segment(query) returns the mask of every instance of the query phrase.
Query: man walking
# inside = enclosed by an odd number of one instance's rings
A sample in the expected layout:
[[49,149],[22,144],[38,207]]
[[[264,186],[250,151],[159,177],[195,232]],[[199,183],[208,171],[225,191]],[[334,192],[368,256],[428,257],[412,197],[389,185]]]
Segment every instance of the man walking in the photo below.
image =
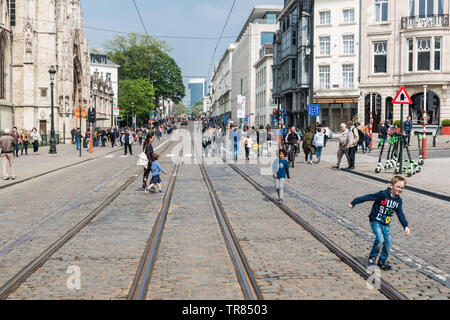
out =
[[17,127],[14,127],[13,130],[13,132],[9,134],[13,137],[13,138],[15,142],[13,150],[13,156],[17,158],[19,157],[19,142],[20,136],[17,130]]
[[343,122],[340,127],[341,127],[341,133],[340,137],[339,148],[337,154],[337,162],[336,164],[331,167],[339,170],[342,157],[345,153],[345,157],[346,156],[348,161],[350,162],[349,158],[348,147],[347,139],[348,135],[348,131],[345,124]]
[[125,157],[127,154],[128,148],[131,156],[132,155],[132,145],[134,141],[133,135],[129,133],[129,132],[128,128],[122,136],[121,141],[123,143],[124,147],[124,153]]
[[71,131],[72,140],[72,144],[75,144],[76,142],[77,131],[74,127]]
[[404,133],[407,137],[407,141],[409,147],[410,145],[411,147],[410,142],[412,127],[412,123],[411,118],[412,117],[408,116],[406,121],[404,123]]
[[[3,174],[3,179],[8,181],[11,177],[11,180],[15,180],[14,166],[13,159],[14,148],[16,144],[14,138],[10,135],[11,133],[9,129],[5,129],[3,134],[0,138],[0,143],[1,155]],[[9,163],[10,171],[10,178],[8,177],[7,170],[7,163]]]
[[348,127],[349,129],[347,139],[348,145],[349,161],[349,165],[348,169],[353,170],[351,169],[355,169],[355,160],[356,154],[359,138],[359,134],[357,129],[351,121],[349,122],[348,123]]

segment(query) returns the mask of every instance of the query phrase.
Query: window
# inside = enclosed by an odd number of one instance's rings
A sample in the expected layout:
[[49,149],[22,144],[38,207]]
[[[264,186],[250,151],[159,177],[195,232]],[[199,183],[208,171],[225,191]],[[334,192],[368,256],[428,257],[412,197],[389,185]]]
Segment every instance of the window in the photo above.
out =
[[434,70],[437,71],[441,70],[441,37],[436,37],[435,40],[435,44],[434,63]]
[[345,35],[344,37],[343,35],[344,53],[345,54],[354,54],[354,35]]
[[374,73],[386,73],[387,71],[387,42],[374,42]]
[[374,0],[374,6],[375,18],[375,22],[379,23],[380,22],[387,22],[388,16],[388,0]]
[[418,38],[417,41],[417,70],[420,71],[428,71],[430,70],[431,50],[431,38]]
[[10,25],[12,26],[16,26],[16,1],[14,0],[9,0],[8,3],[8,9],[10,13]]
[[264,45],[269,43],[273,43],[274,38],[274,34],[271,32],[261,32],[261,46],[265,46]]
[[296,79],[296,66],[297,62],[296,59],[295,59],[291,60],[292,69],[291,72],[291,79],[294,80]]
[[409,0],[409,16],[411,17],[415,16],[415,1],[417,0]]
[[354,10],[352,9],[347,9],[349,10],[345,10],[343,11],[344,17],[344,23],[353,23],[354,21]]
[[330,55],[330,37],[328,36],[324,37],[319,37],[320,49],[320,55],[322,56],[326,56]]
[[319,66],[319,73],[320,85],[320,89],[329,89],[330,87],[330,66],[328,65],[326,66]]
[[4,42],[0,37],[0,98],[4,99],[5,97],[5,48]]
[[330,15],[330,11],[325,11],[327,12],[321,12],[320,15],[320,24],[323,25],[330,24],[331,22]]
[[343,87],[346,88],[353,88],[354,84],[354,67],[351,63],[350,65],[343,65]]
[[47,97],[47,88],[42,88],[40,89],[41,93],[41,97]]
[[410,39],[408,41],[408,71],[412,72],[413,70],[413,61],[414,51],[413,53],[414,47],[413,41],[414,40]]
[[433,16],[434,10],[434,0],[419,0],[419,16],[422,17],[429,17]]
[[438,15],[443,15],[444,13],[444,0],[438,0]]
[[292,45],[296,46],[295,45],[297,44],[296,39],[297,41],[297,34],[296,30],[293,30],[292,33]]

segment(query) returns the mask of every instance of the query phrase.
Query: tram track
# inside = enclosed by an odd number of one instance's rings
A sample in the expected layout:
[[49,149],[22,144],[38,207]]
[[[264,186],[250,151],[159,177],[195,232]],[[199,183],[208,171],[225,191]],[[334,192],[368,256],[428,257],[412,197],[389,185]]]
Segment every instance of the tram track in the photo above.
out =
[[[130,186],[140,175],[139,170],[135,170],[137,171],[123,183],[94,209],[80,221],[76,224],[62,236],[48,247],[40,254],[11,278],[2,286],[0,288],[0,300],[6,299],[13,293],[28,279],[35,273],[57,252],[67,243],[72,239],[82,230],[88,225],[106,208]],[[156,150],[167,144],[165,143],[154,149]]]
[[[298,225],[299,225],[321,243],[325,246],[342,261],[354,270],[358,274],[367,280],[374,274],[341,247],[336,244],[324,234],[315,228],[291,209],[285,205],[280,203],[273,197],[265,191],[263,187],[235,165],[229,163],[225,163],[251,185],[262,194]],[[408,300],[407,297],[397,290],[383,279],[380,279],[379,291],[390,300]]]

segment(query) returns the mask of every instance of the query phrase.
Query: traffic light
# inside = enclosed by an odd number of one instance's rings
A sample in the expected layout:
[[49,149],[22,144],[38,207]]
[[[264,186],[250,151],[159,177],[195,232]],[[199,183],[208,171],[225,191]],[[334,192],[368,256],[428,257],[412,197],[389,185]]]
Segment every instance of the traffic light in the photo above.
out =
[[89,108],[88,113],[88,122],[90,123],[94,123],[96,120],[96,116],[95,112],[93,108]]

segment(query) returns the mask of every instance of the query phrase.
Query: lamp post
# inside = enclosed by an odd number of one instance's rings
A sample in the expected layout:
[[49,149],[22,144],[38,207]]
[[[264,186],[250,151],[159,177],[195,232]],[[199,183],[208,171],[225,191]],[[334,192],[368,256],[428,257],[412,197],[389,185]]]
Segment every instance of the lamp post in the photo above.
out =
[[132,112],[131,117],[132,115],[132,126],[133,130],[135,129],[135,125],[134,110],[134,102],[131,103]]
[[50,77],[51,83],[50,82],[51,90],[51,130],[50,135],[51,133],[50,145],[50,149],[49,154],[57,154],[56,145],[55,135],[54,120],[54,82],[56,74],[56,68],[52,65],[49,70]]

